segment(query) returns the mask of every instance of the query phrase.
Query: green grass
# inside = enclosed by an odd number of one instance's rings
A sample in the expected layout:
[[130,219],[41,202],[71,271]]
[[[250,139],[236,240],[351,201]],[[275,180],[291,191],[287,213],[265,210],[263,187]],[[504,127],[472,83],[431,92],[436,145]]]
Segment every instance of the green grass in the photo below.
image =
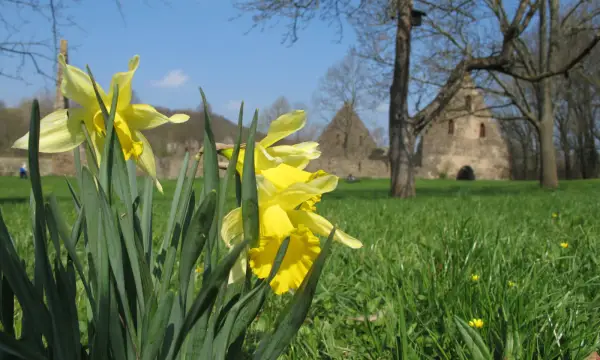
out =
[[[410,200],[388,199],[388,181],[365,180],[354,184],[341,183],[335,192],[324,197],[317,210],[348,233],[363,241],[364,248],[355,251],[336,243],[325,269],[309,317],[285,357],[291,359],[401,359],[403,334],[407,340],[407,352],[417,359],[469,359],[473,358],[454,320],[454,315],[466,321],[476,318],[484,319],[485,327],[476,330],[497,360],[509,355],[503,353],[511,341],[521,355],[506,358],[537,359],[582,359],[598,347],[600,332],[600,213],[598,204],[600,181],[562,182],[559,190],[552,192],[540,190],[535,182],[458,182],[450,180],[418,181],[418,197]],[[29,216],[29,183],[15,178],[0,178],[0,208],[22,256],[33,253]],[[168,213],[174,182],[164,181],[165,195],[155,194],[155,232],[158,243],[166,226],[163,214]],[[250,348],[263,330],[269,329],[284,301],[271,295],[265,311],[256,323],[248,339]],[[68,219],[75,217],[64,178],[43,178],[45,192],[55,192]],[[355,318],[372,316],[374,321],[361,321]],[[470,280],[473,273],[481,276],[477,282]],[[560,247],[562,241],[570,244],[566,250]],[[560,212],[558,219],[552,219],[552,212]],[[517,285],[509,288],[509,280]]]

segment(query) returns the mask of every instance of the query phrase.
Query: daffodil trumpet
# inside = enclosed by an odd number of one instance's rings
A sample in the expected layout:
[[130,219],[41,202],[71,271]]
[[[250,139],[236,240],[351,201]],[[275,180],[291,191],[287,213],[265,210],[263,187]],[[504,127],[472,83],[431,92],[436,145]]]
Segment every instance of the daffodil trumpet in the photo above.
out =
[[[270,272],[278,250],[285,238],[290,237],[288,248],[278,271],[269,284],[278,295],[299,287],[320,252],[320,242],[317,235],[328,237],[334,226],[325,218],[315,213],[315,204],[319,202],[322,194],[333,191],[337,187],[338,177],[321,171],[310,173],[282,163],[274,168],[264,170],[261,175],[257,175],[259,218],[259,236],[257,245],[249,250],[239,258],[230,275],[230,283],[244,278],[247,261],[254,274],[260,278],[267,278]],[[226,245],[230,248],[241,241],[243,233],[242,209],[238,207],[225,216],[221,230],[221,236]],[[336,228],[333,239],[351,248],[361,248],[362,242]]]
[[[158,189],[162,192],[162,188],[157,178],[155,159],[151,146],[141,131],[155,128],[166,123],[183,123],[189,119],[189,115],[183,114],[176,114],[168,117],[158,112],[154,107],[144,104],[131,104],[132,96],[132,79],[139,65],[139,56],[134,56],[129,62],[128,71],[114,74],[108,94],[97,83],[95,89],[92,78],[80,69],[66,63],[64,56],[60,54],[57,60],[63,71],[63,79],[61,83],[60,90],[65,97],[79,104],[80,108],[63,109],[57,110],[44,117],[40,123],[39,152],[44,153],[57,153],[69,151],[83,143],[86,139],[86,135],[80,124],[83,122],[98,162],[102,161],[102,151],[107,134],[104,118],[96,93],[104,104],[112,104],[113,97],[117,95],[117,103],[114,118],[114,129],[122,147],[125,160],[131,159],[154,180]],[[13,143],[13,148],[28,150],[29,132]],[[114,93],[115,86],[119,89],[118,94]],[[106,110],[110,112],[109,106]]]

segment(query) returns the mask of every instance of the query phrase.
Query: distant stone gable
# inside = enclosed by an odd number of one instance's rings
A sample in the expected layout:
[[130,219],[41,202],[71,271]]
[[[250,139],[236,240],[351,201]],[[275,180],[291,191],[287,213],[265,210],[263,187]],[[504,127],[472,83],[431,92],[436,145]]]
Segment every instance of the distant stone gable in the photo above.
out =
[[471,78],[467,76],[464,81],[463,88],[459,91],[448,105],[447,110],[437,119],[430,126],[423,135],[422,142],[419,176],[425,178],[437,178],[441,177],[456,178],[459,171],[463,166],[470,166],[474,171],[477,179],[508,179],[510,175],[510,167],[508,146],[502,135],[499,125],[488,110],[482,95],[475,87]]
[[322,154],[326,157],[349,158],[360,160],[367,159],[372,152],[377,148],[376,144],[365,125],[352,107],[348,105],[344,105],[335,115],[332,120],[325,129],[318,140]]

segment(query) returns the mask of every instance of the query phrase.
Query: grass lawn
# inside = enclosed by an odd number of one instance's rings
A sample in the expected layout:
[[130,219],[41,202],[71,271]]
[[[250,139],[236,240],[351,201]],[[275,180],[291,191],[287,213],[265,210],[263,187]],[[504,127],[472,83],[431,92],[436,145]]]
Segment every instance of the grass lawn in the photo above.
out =
[[[410,200],[387,199],[388,181],[365,180],[354,184],[341,183],[335,192],[324,197],[317,210],[348,233],[362,240],[365,246],[355,251],[336,243],[321,279],[309,317],[285,356],[290,359],[400,359],[403,333],[407,335],[409,352],[414,352],[417,359],[473,359],[468,347],[455,322],[454,315],[464,320],[483,319],[484,326],[473,331],[479,334],[496,359],[502,359],[506,348],[511,347],[521,351],[520,359],[582,359],[598,347],[600,335],[600,181],[562,181],[560,190],[552,192],[540,190],[535,182],[458,182],[450,180],[418,181],[418,197]],[[29,183],[15,178],[0,178],[0,208],[21,255],[33,254],[29,216]],[[164,181],[165,195],[155,194],[154,224],[157,244],[166,226],[163,214],[169,211],[174,182]],[[43,179],[45,192],[55,192],[69,221],[74,219],[69,192],[63,178],[48,177]],[[271,295],[265,311],[255,324],[249,343],[270,327],[284,301]]]

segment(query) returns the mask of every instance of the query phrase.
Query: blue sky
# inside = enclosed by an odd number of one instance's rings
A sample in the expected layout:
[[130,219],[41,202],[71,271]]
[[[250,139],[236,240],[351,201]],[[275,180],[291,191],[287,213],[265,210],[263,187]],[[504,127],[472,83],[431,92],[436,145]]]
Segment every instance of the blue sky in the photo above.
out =
[[[261,32],[258,28],[246,35],[252,24],[250,14],[230,21],[237,13],[230,1],[186,0],[170,1],[168,6],[156,0],[128,2],[122,1],[125,20],[120,17],[114,1],[109,0],[99,1],[84,1],[68,10],[79,26],[63,28],[61,36],[69,41],[69,62],[81,68],[88,64],[100,84],[106,88],[113,73],[126,70],[128,60],[135,54],[140,54],[140,65],[134,79],[134,88],[144,103],[172,108],[195,108],[200,102],[198,87],[202,86],[214,111],[235,121],[240,101],[244,100],[248,109],[267,107],[280,95],[285,95],[291,103],[301,102],[311,106],[311,99],[320,78],[333,63],[342,59],[348,48],[355,40],[353,30],[347,26],[340,44],[334,29],[316,21],[300,34],[300,40],[291,47],[281,44],[285,24],[268,28]],[[38,77],[27,77],[31,84],[0,78],[0,98],[10,105],[16,104],[23,98],[32,96],[45,86],[51,89],[54,85]],[[49,30],[46,22],[39,26],[31,26],[26,29],[32,34]],[[385,126],[386,113],[366,115],[371,118],[375,117]],[[7,59],[0,59],[10,66]]]

